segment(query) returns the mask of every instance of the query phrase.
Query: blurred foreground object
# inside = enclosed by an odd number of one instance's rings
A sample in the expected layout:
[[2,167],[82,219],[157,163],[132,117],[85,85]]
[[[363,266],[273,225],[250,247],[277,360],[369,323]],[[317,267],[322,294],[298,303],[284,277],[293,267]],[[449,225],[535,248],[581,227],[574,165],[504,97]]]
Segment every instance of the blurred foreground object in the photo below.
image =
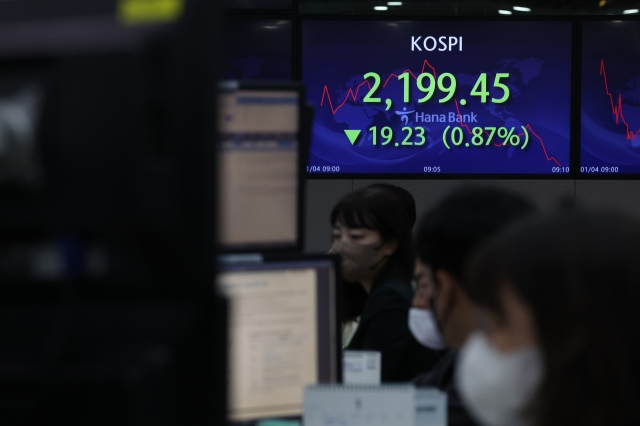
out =
[[[0,311],[5,325],[0,332],[0,415],[4,425],[81,424],[223,424],[225,415],[226,303],[214,298],[215,262],[215,96],[217,61],[214,1],[184,1],[183,19],[173,23],[122,26],[116,19],[116,1],[109,2],[110,15],[98,15],[48,18],[43,2],[25,1],[23,19],[0,24]],[[17,17],[15,4],[5,6]]]

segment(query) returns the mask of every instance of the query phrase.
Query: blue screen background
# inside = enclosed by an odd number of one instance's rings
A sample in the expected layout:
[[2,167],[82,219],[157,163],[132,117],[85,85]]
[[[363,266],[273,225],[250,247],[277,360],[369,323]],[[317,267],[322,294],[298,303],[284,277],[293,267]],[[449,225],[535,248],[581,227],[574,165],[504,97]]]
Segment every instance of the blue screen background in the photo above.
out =
[[[553,174],[569,172],[570,158],[571,36],[571,23],[565,22],[385,22],[304,21],[303,25],[302,73],[309,101],[316,109],[313,127],[308,171],[356,174],[424,174],[425,167],[437,168],[439,173],[456,174]],[[522,133],[522,126],[531,131],[527,149],[510,146],[453,147],[446,149],[441,136],[447,126],[458,126],[456,106],[453,99],[443,104],[437,102],[446,95],[438,91],[428,102],[420,104],[416,101],[423,96],[416,88],[416,81],[411,77],[412,95],[408,105],[403,102],[403,83],[394,76],[374,95],[383,99],[383,104],[366,104],[361,101],[370,89],[366,84],[357,89],[367,72],[377,72],[384,83],[390,76],[410,69],[417,77],[424,67],[426,72],[455,74],[458,84],[455,100],[466,99],[466,106],[459,106],[460,114],[475,115],[477,122],[467,125],[515,128],[515,133]],[[400,115],[404,110],[425,114],[445,114],[447,122],[419,123],[415,114],[409,114],[408,127],[423,126],[428,136],[424,146],[395,146],[394,142],[404,140]],[[495,72],[510,73],[507,83],[511,93],[509,100],[504,104],[483,103],[470,93],[481,72],[488,73],[488,87],[493,97],[500,98],[503,91],[493,88]],[[411,51],[411,36],[454,36],[463,38],[462,53],[454,46],[452,51]],[[393,128],[394,140],[386,146],[372,144],[370,126]],[[345,134],[344,129],[362,129],[359,140],[352,145]],[[386,112],[384,101],[392,98],[393,106]],[[470,142],[472,137],[465,132],[465,141]],[[451,112],[457,117],[453,122],[449,121]],[[356,101],[350,96],[357,91]]]
[[611,172],[611,166],[615,166],[616,173],[640,173],[640,60],[640,21],[626,21],[608,22],[583,22],[581,123],[581,172],[592,173]]

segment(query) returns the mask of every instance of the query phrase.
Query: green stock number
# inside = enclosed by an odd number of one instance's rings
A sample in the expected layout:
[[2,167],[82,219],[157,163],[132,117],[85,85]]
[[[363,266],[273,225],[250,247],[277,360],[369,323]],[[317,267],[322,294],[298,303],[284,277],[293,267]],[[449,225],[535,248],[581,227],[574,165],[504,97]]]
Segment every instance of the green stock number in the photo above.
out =
[[[422,98],[418,99],[418,103],[423,103],[429,101],[437,91],[441,92],[446,95],[438,100],[439,103],[445,103],[451,100],[455,96],[457,88],[457,81],[454,75],[450,73],[444,73],[436,78],[433,74],[427,73],[423,73],[415,77],[416,85],[419,91],[425,94]],[[481,73],[470,93],[470,96],[478,97],[482,103],[487,103],[490,96],[488,89],[488,77],[486,73]],[[370,85],[370,89],[363,99],[364,103],[382,103],[381,98],[374,96],[380,87],[381,83],[380,75],[374,72],[370,72],[364,75],[365,80],[372,78],[374,83]],[[503,94],[501,98],[491,98],[491,102],[497,104],[501,104],[507,101],[510,95],[510,89],[502,81],[509,78],[509,73],[496,73],[493,83],[493,87],[497,89],[502,90]],[[398,80],[403,82],[404,103],[411,103],[411,80],[414,76],[411,72],[406,71],[398,76]]]

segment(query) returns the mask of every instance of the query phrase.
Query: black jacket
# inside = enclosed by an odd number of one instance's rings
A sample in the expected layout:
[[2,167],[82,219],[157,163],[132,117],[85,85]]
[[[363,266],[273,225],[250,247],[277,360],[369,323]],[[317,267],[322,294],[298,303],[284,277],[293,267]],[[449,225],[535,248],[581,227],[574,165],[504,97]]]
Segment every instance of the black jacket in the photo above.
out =
[[447,393],[448,401],[448,420],[447,424],[450,426],[475,426],[477,425],[470,417],[463,405],[456,389],[454,378],[457,353],[454,349],[448,349],[430,373],[423,374],[415,378],[414,384],[419,387],[435,387]]
[[358,328],[346,350],[368,350],[381,352],[381,382],[410,382],[417,374],[430,370],[441,356],[442,351],[434,351],[420,345],[413,337],[408,327],[408,313],[413,295],[410,283],[404,281],[388,270],[382,270],[375,280],[362,312]]

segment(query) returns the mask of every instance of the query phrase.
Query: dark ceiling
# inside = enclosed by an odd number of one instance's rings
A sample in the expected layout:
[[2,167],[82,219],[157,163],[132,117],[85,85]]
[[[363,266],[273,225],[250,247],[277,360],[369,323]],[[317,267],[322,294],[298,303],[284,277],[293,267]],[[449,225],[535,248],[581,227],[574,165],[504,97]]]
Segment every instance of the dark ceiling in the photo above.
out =
[[[375,11],[374,6],[387,6],[387,0],[299,0],[300,13],[325,14],[372,14],[415,15],[498,15],[499,10],[511,11],[513,15],[617,15],[621,14],[626,10],[640,8],[640,1],[618,0],[498,0],[491,1],[483,0],[402,0],[402,6],[388,6],[388,11]],[[529,12],[522,12],[514,10],[514,6],[526,7],[532,10]]]

